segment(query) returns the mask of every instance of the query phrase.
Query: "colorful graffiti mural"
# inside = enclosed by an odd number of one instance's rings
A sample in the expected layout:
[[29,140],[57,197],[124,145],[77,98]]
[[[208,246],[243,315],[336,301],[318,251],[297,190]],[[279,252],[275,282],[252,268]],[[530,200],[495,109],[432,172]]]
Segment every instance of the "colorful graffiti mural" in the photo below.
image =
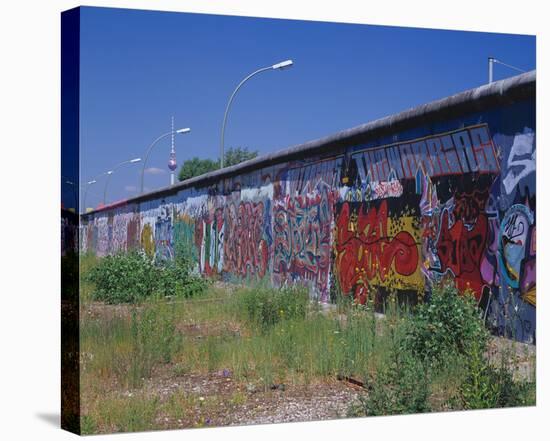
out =
[[482,267],[481,263],[486,249],[488,229],[488,220],[483,208],[485,204],[485,192],[480,192],[476,190],[471,193],[457,193],[442,206],[437,199],[437,193],[432,189],[432,201],[427,209],[423,210],[423,235],[427,245],[423,252],[426,260],[425,271],[429,280],[439,280],[446,275],[450,275],[460,291],[469,290],[474,292],[476,298],[480,298],[484,283],[481,271]]
[[263,278],[268,270],[271,244],[271,219],[270,201],[264,202],[229,202],[225,219],[226,232],[223,246],[224,270],[232,274],[238,275],[244,278],[252,276]]
[[273,258],[273,276],[279,285],[291,281],[306,281],[310,283],[315,293],[315,297],[323,301],[327,301],[329,286],[329,276],[331,257],[331,238],[332,208],[335,195],[326,184],[320,181],[314,190],[298,196],[287,196],[277,201],[273,218],[274,245]]
[[387,181],[392,171],[396,173],[398,179],[413,179],[419,168],[423,168],[430,177],[461,174],[474,172],[483,173],[497,172],[499,167],[495,149],[486,125],[479,125],[438,135],[418,139],[411,141],[369,149],[361,153],[353,155],[363,181],[369,173],[374,181]]
[[169,207],[161,207],[161,213],[157,218],[154,225],[154,260],[157,262],[161,262],[171,260],[174,258],[174,253],[172,247],[172,219]]
[[362,303],[366,301],[369,284],[379,285],[399,289],[410,288],[415,289],[421,285],[421,279],[419,275],[419,257],[418,240],[413,236],[417,235],[413,228],[413,218],[409,216],[402,216],[395,220],[391,219],[388,214],[387,201],[384,200],[378,207],[374,206],[367,207],[361,204],[356,204],[353,208],[348,201],[342,205],[336,224],[335,266],[341,289],[348,293],[353,292],[354,296]]
[[100,255],[141,248],[152,260],[161,261],[175,258],[179,250],[186,249],[200,273],[225,279],[266,280],[277,286],[299,283],[308,287],[314,299],[329,303],[333,287],[363,303],[371,293],[397,291],[414,299],[429,292],[433,284],[451,279],[459,290],[473,292],[485,317],[496,332],[525,341],[535,341],[536,277],[536,235],[535,134],[533,100],[528,101],[485,112],[479,112],[432,126],[421,127],[362,145],[340,148],[247,172],[143,202],[132,202],[120,207],[92,213],[84,218],[81,246]]

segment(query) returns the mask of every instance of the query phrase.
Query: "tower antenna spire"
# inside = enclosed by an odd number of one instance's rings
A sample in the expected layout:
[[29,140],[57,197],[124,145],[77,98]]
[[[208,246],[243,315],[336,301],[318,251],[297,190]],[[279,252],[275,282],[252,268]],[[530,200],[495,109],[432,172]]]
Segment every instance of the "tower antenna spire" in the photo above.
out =
[[168,163],[168,167],[171,171],[170,176],[170,185],[175,185],[175,171],[177,167],[176,157],[175,150],[175,139],[174,122],[174,118],[172,115],[171,120],[171,150]]
[[175,153],[175,141],[174,122],[174,118],[172,115],[171,120],[171,152],[174,153]]

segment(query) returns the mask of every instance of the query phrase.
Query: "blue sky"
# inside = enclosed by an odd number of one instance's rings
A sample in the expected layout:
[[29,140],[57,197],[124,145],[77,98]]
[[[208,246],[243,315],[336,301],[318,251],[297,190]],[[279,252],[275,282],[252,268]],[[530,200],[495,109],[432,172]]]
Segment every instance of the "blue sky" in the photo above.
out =
[[[226,129],[225,147],[242,146],[265,153],[308,141],[483,84],[487,81],[487,57],[492,56],[526,70],[535,69],[535,36],[528,36],[254,18],[100,8],[81,8],[81,177],[83,182],[127,159],[143,156],[147,147],[157,136],[170,130],[170,118],[174,115],[176,127],[190,127],[192,133],[176,137],[177,165],[193,156],[218,159],[222,118],[229,95],[242,78],[254,70],[290,58],[296,63],[290,70],[264,72],[246,83],[235,98]],[[148,160],[145,187],[149,190],[169,185],[168,161],[170,138],[158,144]],[[141,164],[119,168],[109,183],[107,202],[133,197],[138,190]],[[89,187],[86,206],[95,206],[102,201],[105,177]],[[495,79],[516,75],[514,71],[496,64]]]

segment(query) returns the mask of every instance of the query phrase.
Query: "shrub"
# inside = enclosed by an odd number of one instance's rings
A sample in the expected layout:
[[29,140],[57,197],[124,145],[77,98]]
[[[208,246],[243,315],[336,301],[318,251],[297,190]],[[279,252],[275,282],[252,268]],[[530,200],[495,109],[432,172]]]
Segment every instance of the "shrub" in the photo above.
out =
[[133,303],[144,299],[152,295],[158,282],[155,277],[155,268],[148,258],[144,255],[136,252],[122,253],[111,256],[107,256],[99,260],[98,264],[89,271],[87,279],[95,285],[95,289],[93,295],[94,299],[104,301],[108,303]]
[[185,261],[177,259],[174,261],[168,261],[162,266],[155,267],[156,275],[156,284],[155,289],[158,294],[162,296],[173,296],[187,298],[202,294],[208,286],[208,281],[199,275],[191,274],[190,265]]
[[437,408],[437,398],[431,397],[433,384],[446,375],[447,364],[452,363],[457,369],[447,370],[457,377],[456,389],[446,398],[445,406],[453,408],[475,409],[516,406],[534,404],[535,398],[535,384],[524,381],[518,381],[513,378],[513,371],[504,358],[500,367],[493,366],[487,357],[488,335],[473,298],[469,295],[460,295],[456,289],[450,286],[442,286],[435,288],[430,302],[418,305],[411,314],[401,317],[385,316],[390,328],[386,330],[390,333],[389,359],[384,367],[373,374],[369,374],[365,383],[369,394],[360,398],[358,403],[349,408],[350,415],[385,415],[424,412]]
[[174,261],[168,261],[160,265],[155,265],[145,254],[136,252],[122,253],[100,259],[97,265],[90,270],[87,276],[87,280],[93,283],[95,287],[93,294],[93,299],[104,301],[108,303],[134,303],[139,302],[153,295],[164,296],[179,296],[187,298],[204,293],[208,283],[199,275],[192,274],[188,260],[178,258]]
[[513,407],[534,404],[534,384],[526,381],[514,381],[512,369],[503,364],[498,367],[492,366],[483,353],[484,348],[478,344],[471,347],[467,355],[467,374],[460,391],[462,402],[465,409],[480,409],[500,407]]
[[467,354],[467,375],[465,380],[461,386],[461,394],[464,408],[469,409],[473,409],[492,408],[497,406],[499,393],[497,384],[491,378],[495,372],[485,359],[483,355],[483,348],[478,344],[474,344],[469,350]]
[[424,363],[407,352],[394,351],[393,359],[389,366],[377,373],[375,377],[367,379],[366,384],[369,392],[364,396],[360,396],[359,403],[351,407],[349,412],[350,416],[372,416],[406,414],[427,412],[431,410],[429,402],[429,371]]
[[451,352],[456,352],[460,354],[466,354],[474,344],[484,348],[488,339],[488,333],[483,322],[479,317],[478,309],[473,296],[467,293],[461,295],[452,285],[434,287],[430,302],[418,304],[407,322],[408,325],[406,335],[402,343],[402,349],[412,351],[417,357],[431,362],[438,361],[442,355]]

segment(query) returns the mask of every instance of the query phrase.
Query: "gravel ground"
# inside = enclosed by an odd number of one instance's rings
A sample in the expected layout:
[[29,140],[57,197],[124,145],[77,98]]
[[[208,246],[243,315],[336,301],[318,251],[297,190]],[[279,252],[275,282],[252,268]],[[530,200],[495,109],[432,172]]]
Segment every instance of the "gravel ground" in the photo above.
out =
[[492,337],[489,343],[488,354],[494,365],[498,366],[502,361],[503,355],[508,366],[512,366],[516,369],[514,373],[516,379],[524,379],[530,381],[535,381],[536,377],[536,346],[529,344],[517,342],[512,340],[500,337]]
[[311,386],[307,389],[299,388],[288,391],[277,391],[269,396],[258,399],[257,405],[253,401],[252,406],[244,406],[233,415],[233,424],[264,424],[284,422],[310,421],[331,419],[345,417],[349,406],[357,400],[359,392],[341,383]]
[[[282,385],[274,385],[266,392],[261,385],[234,381],[227,372],[222,371],[209,374],[187,374],[175,377],[167,370],[158,370],[139,393],[151,396],[158,396],[162,403],[175,394],[182,393],[191,395],[197,398],[193,407],[189,409],[186,416],[175,421],[168,416],[161,415],[157,421],[160,426],[166,428],[179,428],[203,426],[223,426],[323,420],[345,417],[349,406],[356,401],[362,392],[340,381],[317,383],[308,386]],[[126,395],[133,394],[129,390]],[[234,401],[237,395],[239,401]]]

